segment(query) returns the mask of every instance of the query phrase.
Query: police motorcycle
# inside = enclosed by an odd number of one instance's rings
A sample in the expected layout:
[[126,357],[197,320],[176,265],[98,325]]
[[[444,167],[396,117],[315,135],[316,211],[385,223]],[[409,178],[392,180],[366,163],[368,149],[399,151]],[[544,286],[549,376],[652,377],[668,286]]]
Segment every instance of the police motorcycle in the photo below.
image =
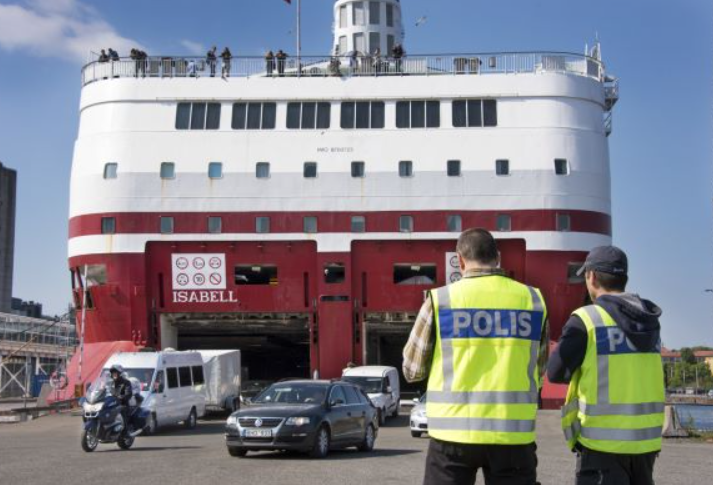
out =
[[[94,452],[100,443],[117,443],[118,447],[124,450],[130,449],[134,443],[135,438],[144,430],[149,413],[138,405],[130,405],[126,413],[130,426],[127,426],[121,413],[121,405],[119,399],[112,394],[113,382],[108,371],[104,370],[97,380],[89,388],[85,397],[80,400],[80,404],[83,410],[83,429],[81,437],[81,447],[86,452]],[[136,382],[136,387],[131,377],[133,395],[131,404],[141,404],[135,401],[137,395],[136,388],[141,386]]]

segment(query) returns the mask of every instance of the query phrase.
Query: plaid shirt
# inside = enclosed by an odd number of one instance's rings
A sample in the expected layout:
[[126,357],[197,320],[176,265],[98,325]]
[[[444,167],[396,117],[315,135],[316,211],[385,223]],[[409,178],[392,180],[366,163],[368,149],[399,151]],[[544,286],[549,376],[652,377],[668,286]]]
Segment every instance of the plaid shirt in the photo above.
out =
[[[425,380],[430,370],[435,340],[432,330],[434,326],[433,319],[433,304],[429,293],[418,314],[408,341],[403,351],[403,362],[402,369],[405,379],[411,383]],[[549,349],[548,343],[549,339],[549,328],[548,321],[544,321],[538,362],[541,379],[545,372]],[[465,272],[464,278],[469,278],[496,275],[505,276],[504,270],[496,268],[491,270],[469,270]]]

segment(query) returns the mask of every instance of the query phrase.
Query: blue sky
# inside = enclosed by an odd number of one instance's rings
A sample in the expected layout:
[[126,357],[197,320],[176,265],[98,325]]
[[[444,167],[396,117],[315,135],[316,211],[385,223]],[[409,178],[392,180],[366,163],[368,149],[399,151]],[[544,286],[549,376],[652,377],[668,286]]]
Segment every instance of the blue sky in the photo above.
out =
[[[713,288],[713,248],[711,206],[711,141],[713,6],[708,0],[602,0],[595,2],[564,0],[403,0],[407,51],[411,53],[547,50],[582,52],[598,32],[607,69],[621,79],[621,100],[615,110],[614,133],[610,139],[612,171],[614,239],[631,257],[631,289],[655,301],[663,308],[664,344],[670,347],[699,344],[713,345],[713,293],[704,293],[705,288]],[[88,50],[111,46],[125,54],[130,46],[139,45],[150,53],[202,53],[211,45],[229,45],[234,55],[260,55],[267,47],[294,52],[294,9],[280,0],[102,0],[0,0],[0,161],[19,171],[19,181],[14,296],[43,301],[47,313],[60,313],[70,300],[66,253],[69,173],[78,120],[79,70]],[[332,0],[303,0],[304,54],[326,54],[331,44]],[[426,15],[427,22],[416,29],[415,20]]]

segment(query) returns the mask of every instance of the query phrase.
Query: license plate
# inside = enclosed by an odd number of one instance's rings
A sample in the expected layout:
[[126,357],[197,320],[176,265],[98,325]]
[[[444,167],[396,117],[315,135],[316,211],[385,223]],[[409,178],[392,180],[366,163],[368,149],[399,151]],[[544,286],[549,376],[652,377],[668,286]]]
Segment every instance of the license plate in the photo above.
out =
[[272,438],[272,430],[268,429],[248,429],[245,433],[246,438]]

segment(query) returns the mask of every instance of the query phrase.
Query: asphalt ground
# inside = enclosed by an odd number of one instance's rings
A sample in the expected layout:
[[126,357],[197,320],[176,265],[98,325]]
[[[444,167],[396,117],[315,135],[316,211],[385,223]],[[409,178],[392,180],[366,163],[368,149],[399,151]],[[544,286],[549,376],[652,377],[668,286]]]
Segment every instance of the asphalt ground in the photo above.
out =
[[[101,445],[95,453],[84,453],[80,446],[81,418],[65,414],[45,417],[26,423],[0,425],[0,484],[102,485],[163,484],[275,484],[346,485],[421,484],[428,438],[415,439],[410,436],[406,414],[391,420],[380,431],[375,450],[368,454],[354,450],[334,451],[325,460],[314,460],[300,454],[266,453],[249,454],[245,459],[229,457],[223,439],[224,420],[201,421],[195,430],[188,431],[178,427],[163,429],[157,436],[139,437],[131,451],[122,451],[115,445]],[[713,485],[713,444],[686,441],[665,441],[664,449],[656,467],[657,484]],[[540,412],[538,420],[539,479],[543,485],[560,485],[573,483],[575,457],[565,447],[559,428],[558,412]]]

